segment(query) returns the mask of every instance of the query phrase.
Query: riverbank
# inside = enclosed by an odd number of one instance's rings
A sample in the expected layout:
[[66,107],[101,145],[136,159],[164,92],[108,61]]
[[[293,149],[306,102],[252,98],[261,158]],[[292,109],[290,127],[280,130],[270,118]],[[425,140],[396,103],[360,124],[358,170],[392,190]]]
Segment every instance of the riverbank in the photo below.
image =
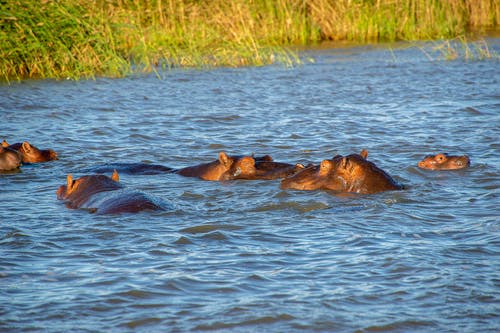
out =
[[196,67],[262,65],[279,62],[289,65],[299,61],[296,54],[288,47],[296,45],[308,45],[321,42],[346,40],[360,42],[407,40],[429,40],[455,38],[470,32],[499,27],[500,5],[494,0],[403,0],[399,1],[383,0],[372,1],[360,0],[329,1],[325,0],[268,0],[202,1],[180,0],[157,1],[149,0],[123,1],[84,0],[62,1],[19,0],[0,3],[0,46],[0,79],[5,80],[29,78],[85,78],[97,76],[121,77],[130,73],[155,71],[159,67]]

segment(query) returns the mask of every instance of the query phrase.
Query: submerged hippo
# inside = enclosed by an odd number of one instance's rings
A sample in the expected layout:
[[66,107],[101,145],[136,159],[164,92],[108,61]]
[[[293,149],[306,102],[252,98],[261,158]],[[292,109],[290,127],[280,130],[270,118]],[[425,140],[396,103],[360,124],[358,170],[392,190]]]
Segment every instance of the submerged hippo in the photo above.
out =
[[6,148],[2,146],[0,146],[0,171],[8,171],[17,169],[21,166],[22,159],[20,155],[17,151]]
[[327,159],[322,161],[320,165],[309,167],[291,177],[285,178],[281,183],[281,189],[312,190],[321,189],[342,192],[350,192],[362,194],[368,194],[392,190],[399,190],[403,187],[398,184],[385,172],[374,164],[366,159],[368,154],[365,149],[359,154],[353,154],[346,156],[337,155],[331,160]]
[[418,167],[423,169],[436,170],[454,170],[459,169],[466,168],[470,166],[470,161],[469,157],[465,155],[459,156],[452,156],[445,153],[440,153],[436,155],[430,155],[426,156],[423,160],[418,163]]
[[76,209],[82,208],[98,214],[132,213],[147,210],[166,210],[166,205],[159,199],[151,196],[143,192],[125,188],[119,181],[119,174],[115,171],[111,177],[103,175],[91,175],[83,176],[78,179],[74,180],[71,175],[67,175],[67,184],[60,186],[56,193],[58,200],[64,200],[69,208]]
[[208,163],[201,164],[194,166],[179,169],[172,171],[180,175],[188,177],[197,177],[201,179],[210,181],[244,179],[250,180],[265,179],[274,179],[281,178],[293,174],[302,168],[300,165],[293,165],[285,163],[274,162],[270,156],[266,155],[261,157],[245,156],[229,156],[224,152],[220,152],[218,160]]
[[105,173],[112,172],[116,169],[120,174],[141,175],[153,175],[166,173],[170,173],[175,170],[171,168],[163,165],[158,164],[138,163],[109,163],[111,164],[102,165],[94,167],[89,168],[89,171],[92,172],[101,174]]
[[[105,173],[112,172],[116,169],[120,174],[141,175],[154,175],[168,173],[177,173],[181,174],[180,170],[188,176],[187,173],[192,171],[194,167],[190,167],[181,169],[176,169],[160,164],[153,164],[138,162],[118,162],[95,166],[88,169],[89,172],[98,173],[100,174]],[[266,154],[265,156],[255,157],[254,158],[257,163],[264,162],[272,162],[272,157]],[[243,158],[243,156],[232,156],[229,158],[236,160]],[[215,165],[221,160],[212,162]],[[208,165],[212,163],[207,163],[202,165]],[[196,175],[192,177],[199,177]]]
[[6,147],[17,151],[21,154],[23,163],[37,163],[50,161],[54,160],[58,160],[57,154],[54,150],[50,149],[39,149],[26,141],[22,143],[16,143],[9,145],[4,139],[1,146]]

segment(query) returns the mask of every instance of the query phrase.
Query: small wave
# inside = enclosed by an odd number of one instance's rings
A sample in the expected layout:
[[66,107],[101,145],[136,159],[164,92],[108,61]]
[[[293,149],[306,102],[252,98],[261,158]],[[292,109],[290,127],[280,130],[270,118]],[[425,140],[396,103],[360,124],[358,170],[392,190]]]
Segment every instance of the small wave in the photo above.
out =
[[162,294],[157,292],[153,292],[136,289],[131,290],[114,294],[113,297],[125,298],[137,300],[142,299],[151,299],[160,296],[162,296]]
[[11,248],[25,248],[33,244],[33,241],[32,241],[30,236],[26,234],[19,230],[14,230],[9,232],[8,232],[3,236],[0,239],[0,245],[5,246],[7,246]]
[[303,213],[319,210],[329,209],[331,207],[327,204],[322,202],[317,202],[315,201],[303,203],[295,201],[286,201],[288,202],[271,203],[262,205],[252,210],[254,212],[280,211],[285,210],[294,210]]
[[412,332],[424,330],[425,331],[438,327],[435,323],[431,321],[415,320],[407,320],[403,321],[400,321],[383,325],[374,325],[354,331],[359,333],[364,332]]
[[179,245],[189,245],[194,243],[188,238],[183,236],[181,237],[174,242],[174,244]]
[[263,324],[272,324],[277,322],[294,320],[296,318],[288,314],[280,314],[275,316],[263,316],[258,318],[252,319],[248,319],[237,323],[235,322],[231,323],[221,322],[216,322],[212,324],[204,324],[196,326],[194,330],[212,330],[227,329],[239,327],[244,326],[257,326]]
[[154,317],[151,317],[147,318],[143,318],[135,320],[130,321],[123,325],[126,326],[128,328],[135,329],[139,328],[142,326],[146,326],[159,323],[162,320],[159,318]]
[[472,107],[464,107],[466,108],[459,109],[459,111],[463,111],[470,114],[475,115],[480,115],[483,113],[481,112],[477,109]]
[[243,228],[240,226],[233,225],[211,224],[203,224],[205,225],[200,225],[186,228],[179,230],[182,232],[190,233],[191,234],[206,233],[218,230],[238,230]]
[[202,236],[203,239],[214,240],[221,241],[225,241],[230,239],[223,233],[218,231],[214,231],[216,232],[211,232]]

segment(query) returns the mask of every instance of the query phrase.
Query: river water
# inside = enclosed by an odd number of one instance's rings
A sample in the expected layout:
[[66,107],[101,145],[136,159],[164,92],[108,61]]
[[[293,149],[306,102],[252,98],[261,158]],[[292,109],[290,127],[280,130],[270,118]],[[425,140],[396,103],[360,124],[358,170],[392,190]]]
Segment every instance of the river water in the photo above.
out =
[[[445,61],[432,52],[432,46],[413,47],[403,44],[340,48],[320,48],[301,52],[305,64],[291,68],[276,66],[203,70],[178,70],[122,79],[102,79],[78,81],[27,81],[0,86],[1,136],[10,142],[28,141],[40,148],[52,148],[59,153],[60,161],[22,167],[21,172],[0,175],[0,332],[97,332],[214,332],[495,332],[500,326],[500,157],[500,80],[498,59]],[[177,168],[215,160],[220,150],[232,154],[270,154],[277,161],[306,163],[357,152],[366,147],[370,159],[405,186],[405,190],[365,196],[340,197],[325,191],[279,190],[279,181],[208,182],[172,174],[150,175],[121,175],[122,184],[157,195],[172,205],[169,211],[100,216],[81,210],[70,210],[54,194],[69,173],[78,178],[91,167],[112,162],[158,163]],[[435,172],[419,170],[415,164],[426,155],[439,152],[470,155],[472,167],[461,171]],[[500,39],[489,39],[489,49],[500,53]]]

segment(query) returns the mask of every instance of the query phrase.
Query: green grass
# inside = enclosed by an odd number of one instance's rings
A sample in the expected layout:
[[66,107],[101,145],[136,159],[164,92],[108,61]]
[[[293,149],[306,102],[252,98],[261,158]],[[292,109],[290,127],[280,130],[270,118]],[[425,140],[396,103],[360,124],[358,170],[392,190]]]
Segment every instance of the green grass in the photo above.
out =
[[432,46],[426,47],[416,45],[429,59],[434,61],[445,60],[455,60],[459,59],[467,61],[480,61],[486,59],[500,59],[500,55],[493,50],[491,50],[484,39],[480,39],[472,41],[463,36],[460,36],[455,38],[434,42]]
[[497,28],[500,16],[500,6],[497,0],[234,0],[56,0],[10,0],[0,2],[0,79],[7,80],[29,78],[86,78],[98,76],[120,77],[135,72],[154,71],[159,67],[196,67],[264,65],[274,63],[292,65],[298,61],[297,55],[289,49],[293,46],[302,46],[327,40],[348,40],[360,42],[375,41],[450,39],[487,28]]

